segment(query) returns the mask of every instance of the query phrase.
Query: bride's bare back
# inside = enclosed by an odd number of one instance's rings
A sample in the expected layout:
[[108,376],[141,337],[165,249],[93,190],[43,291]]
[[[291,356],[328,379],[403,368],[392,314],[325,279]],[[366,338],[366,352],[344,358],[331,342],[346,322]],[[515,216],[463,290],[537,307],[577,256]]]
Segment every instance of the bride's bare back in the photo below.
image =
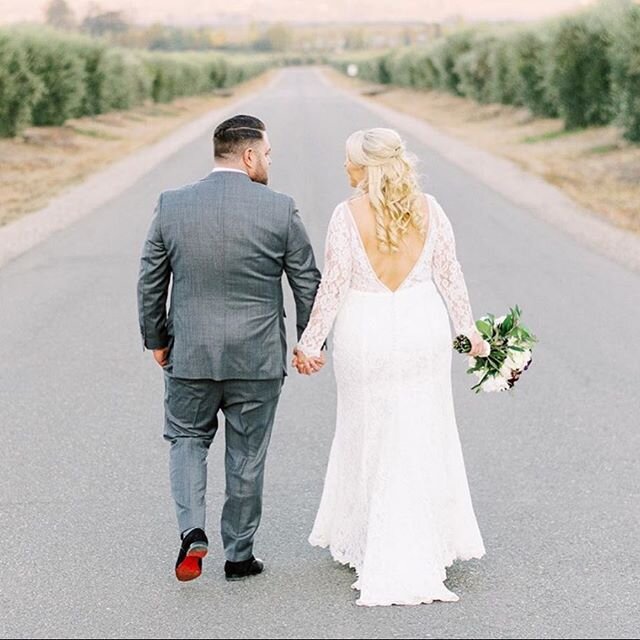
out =
[[411,273],[422,255],[429,232],[431,221],[426,198],[422,197],[419,201],[425,221],[426,234],[422,234],[414,226],[410,227],[406,235],[402,238],[399,251],[394,253],[384,253],[379,250],[376,236],[375,213],[371,207],[367,196],[363,195],[350,200],[347,203],[359,233],[365,252],[373,270],[380,281],[391,291],[397,290]]

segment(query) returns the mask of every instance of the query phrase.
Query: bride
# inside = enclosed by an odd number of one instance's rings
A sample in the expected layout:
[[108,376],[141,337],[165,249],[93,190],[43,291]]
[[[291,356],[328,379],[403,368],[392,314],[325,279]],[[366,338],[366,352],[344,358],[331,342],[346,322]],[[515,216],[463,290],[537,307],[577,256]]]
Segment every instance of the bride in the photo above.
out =
[[482,355],[486,346],[475,328],[464,278],[456,256],[451,224],[434,196],[420,193],[414,164],[397,132],[379,127],[353,133],[346,142],[346,169],[351,183],[361,194],[337,206],[330,221],[327,238],[324,275],[308,325],[296,348],[293,363],[301,374],[317,371],[325,361],[320,351],[335,320],[333,356],[337,387],[337,422],[320,506],[309,541],[313,545],[329,547],[334,559],[355,568],[358,577],[352,588],[360,590],[359,605],[414,604],[458,600],[458,596],[445,587],[446,569],[457,559],[481,558],[485,551],[471,502],[453,407],[451,383],[452,338],[447,310],[457,334],[467,334],[473,346],[470,355]]

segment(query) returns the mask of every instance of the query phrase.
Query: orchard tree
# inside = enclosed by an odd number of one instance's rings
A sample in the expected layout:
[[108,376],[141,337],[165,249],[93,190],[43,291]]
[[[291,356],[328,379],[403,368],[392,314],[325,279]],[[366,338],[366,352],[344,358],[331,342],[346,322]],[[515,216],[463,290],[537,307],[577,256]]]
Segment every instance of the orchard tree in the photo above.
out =
[[61,29],[73,29],[75,26],[75,18],[72,10],[66,1],[67,0],[51,0],[46,9],[46,23],[54,27]]

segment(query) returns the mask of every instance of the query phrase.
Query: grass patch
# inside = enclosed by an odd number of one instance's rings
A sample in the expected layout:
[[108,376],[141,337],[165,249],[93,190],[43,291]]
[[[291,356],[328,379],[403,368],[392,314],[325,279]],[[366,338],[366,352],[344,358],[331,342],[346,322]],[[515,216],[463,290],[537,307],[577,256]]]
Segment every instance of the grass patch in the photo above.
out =
[[618,144],[615,143],[611,144],[606,144],[595,146],[587,150],[587,154],[603,154],[611,152],[620,150],[621,146]]
[[172,117],[180,114],[178,110],[174,109],[158,107],[148,107],[144,112],[146,115],[151,116]]
[[123,118],[127,120],[139,122],[145,121],[146,119],[145,117],[132,113],[123,113]]
[[546,141],[573,135],[581,132],[578,130],[568,130],[562,129],[557,131],[553,131],[526,137],[521,140],[524,143],[529,144],[533,144],[539,142]]
[[101,140],[120,140],[120,136],[115,136],[111,133],[107,133],[106,131],[99,131],[96,129],[84,129],[80,127],[71,127],[74,133],[83,136],[88,136],[91,138],[98,138]]

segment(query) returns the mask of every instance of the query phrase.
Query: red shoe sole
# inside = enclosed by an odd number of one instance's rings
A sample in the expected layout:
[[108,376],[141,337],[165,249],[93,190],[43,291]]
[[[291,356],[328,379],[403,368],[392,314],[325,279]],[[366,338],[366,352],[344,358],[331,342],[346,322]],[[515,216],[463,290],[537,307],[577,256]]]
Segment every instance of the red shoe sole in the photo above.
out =
[[177,579],[180,581],[189,581],[197,578],[202,574],[201,561],[208,553],[208,548],[196,547],[189,550],[185,559],[177,566],[175,571]]

